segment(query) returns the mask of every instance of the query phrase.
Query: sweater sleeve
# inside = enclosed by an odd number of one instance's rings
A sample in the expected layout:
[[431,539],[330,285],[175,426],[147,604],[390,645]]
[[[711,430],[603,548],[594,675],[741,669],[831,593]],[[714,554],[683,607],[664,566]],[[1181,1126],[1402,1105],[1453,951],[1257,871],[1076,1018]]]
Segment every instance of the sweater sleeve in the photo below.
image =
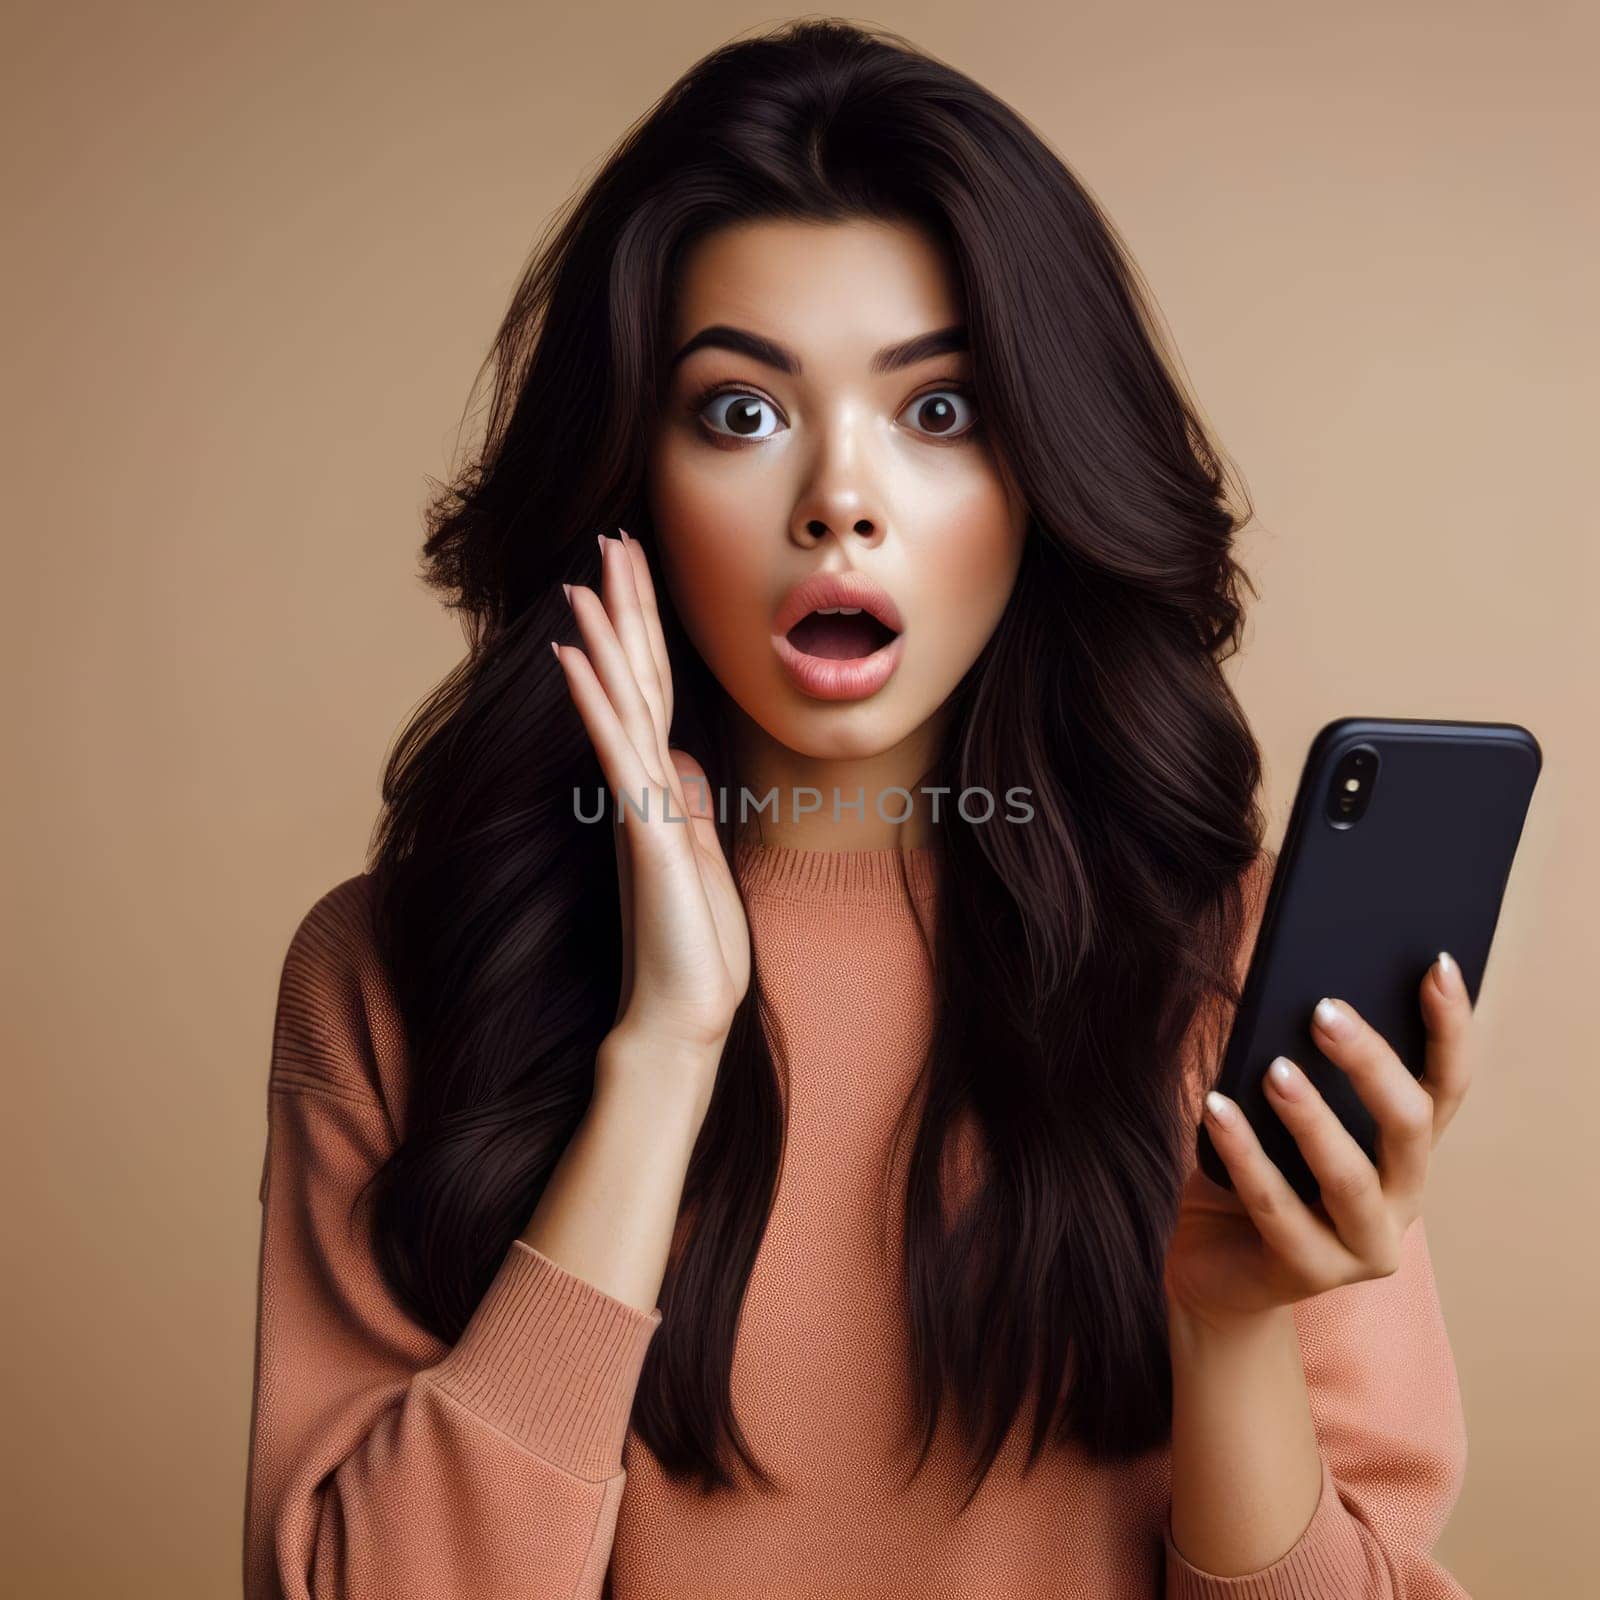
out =
[[598,1600],[605,1579],[625,1477],[622,1447],[645,1353],[662,1315],[623,1303],[516,1239],[456,1344],[448,1347],[403,1311],[380,1273],[364,1227],[349,1220],[356,1192],[397,1143],[380,1085],[400,1046],[401,1030],[369,934],[368,879],[337,885],[308,912],[291,941],[281,976],[269,1075],[253,1388],[244,1525],[245,1600],[364,1600],[419,1594],[438,1600],[524,1600],[531,1595]]

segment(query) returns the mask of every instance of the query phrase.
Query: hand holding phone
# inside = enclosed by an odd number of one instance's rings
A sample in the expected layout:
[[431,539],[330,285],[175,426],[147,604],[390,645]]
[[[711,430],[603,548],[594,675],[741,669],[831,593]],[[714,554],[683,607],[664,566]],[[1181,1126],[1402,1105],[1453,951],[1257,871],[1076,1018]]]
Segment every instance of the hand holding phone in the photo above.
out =
[[1407,1230],[1422,1210],[1431,1152],[1466,1095],[1472,1009],[1456,963],[1441,960],[1427,970],[1417,994],[1427,1033],[1426,1066],[1419,1082],[1385,1041],[1354,1009],[1336,1002],[1324,1023],[1321,1003],[1313,1029],[1322,1049],[1350,1080],[1378,1130],[1376,1162],[1368,1156],[1295,1063],[1267,1074],[1267,1098],[1320,1185],[1320,1205],[1306,1204],[1268,1156],[1237,1104],[1208,1095],[1206,1130],[1232,1181],[1234,1193],[1219,1188],[1197,1170],[1186,1185],[1165,1266],[1170,1312],[1213,1326],[1298,1302],[1331,1288],[1397,1272]]
[[[1423,1072],[1428,1041],[1417,988],[1440,950],[1452,955],[1471,1003],[1476,1004],[1505,887],[1543,757],[1535,738],[1520,725],[1351,717],[1328,723],[1315,738],[1306,760],[1215,1088],[1238,1105],[1264,1149],[1302,1200],[1315,1202],[1321,1188],[1299,1145],[1268,1096],[1266,1069],[1280,1055],[1299,1068],[1370,1161],[1377,1155],[1374,1120],[1353,1079],[1323,1048],[1331,1040],[1313,1029],[1313,1009],[1324,996],[1343,1000],[1416,1077]],[[1203,1124],[1197,1137],[1200,1166],[1215,1182],[1231,1188],[1232,1180]]]
[[1541,759],[1531,733],[1512,725],[1345,719],[1322,729],[1307,759],[1224,1058],[1198,1137],[1200,1166],[1185,1188],[1165,1265],[1173,1324],[1229,1322],[1398,1269],[1406,1229],[1420,1212],[1431,1150],[1465,1094],[1473,1010],[1509,868]]

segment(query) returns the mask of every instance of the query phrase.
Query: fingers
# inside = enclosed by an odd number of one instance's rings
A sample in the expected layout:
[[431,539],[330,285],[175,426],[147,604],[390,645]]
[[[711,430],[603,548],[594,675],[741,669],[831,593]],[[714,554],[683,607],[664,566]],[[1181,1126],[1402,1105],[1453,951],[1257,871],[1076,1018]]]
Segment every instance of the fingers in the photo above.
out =
[[582,650],[552,641],[552,649],[567,681],[569,690],[600,763],[608,786],[615,792],[648,790],[653,781],[613,706],[591,663]]
[[1213,1147],[1229,1172],[1236,1197],[1245,1208],[1264,1244],[1302,1283],[1317,1288],[1351,1279],[1356,1261],[1335,1233],[1303,1202],[1265,1151],[1237,1103],[1215,1091],[1207,1094],[1205,1116]]
[[[639,797],[652,821],[666,814],[661,800],[667,791],[647,768],[590,661],[580,648],[551,641],[553,652],[561,667],[586,732],[600,762],[606,783],[614,794]],[[641,819],[634,801],[620,804],[620,814],[613,832],[618,869],[623,955],[616,1020],[620,1019],[631,998],[637,961],[633,930],[638,926],[640,890],[635,869],[634,848]],[[651,869],[646,882],[656,884],[680,836],[687,836],[692,825],[680,821],[676,828],[646,827],[643,836],[651,845],[644,858]],[[686,858],[692,859],[692,842],[681,847]]]
[[1346,1002],[1326,997],[1314,1010],[1311,1029],[1318,1048],[1348,1079],[1375,1122],[1377,1159],[1371,1161],[1305,1073],[1287,1058],[1276,1058],[1265,1077],[1265,1098],[1289,1131],[1319,1185],[1321,1205],[1331,1226],[1303,1202],[1264,1151],[1239,1106],[1215,1091],[1206,1098],[1206,1120],[1211,1139],[1264,1246],[1310,1291],[1391,1273],[1398,1269],[1403,1235],[1420,1210],[1431,1149],[1444,1123],[1464,1098],[1469,1077],[1470,997],[1458,966],[1443,954],[1422,981],[1420,998],[1428,1033],[1423,1078],[1414,1078],[1389,1043]]
[[1471,1080],[1470,1045],[1473,1015],[1472,1002],[1458,964],[1443,951],[1419,984],[1419,998],[1427,1030],[1422,1087],[1433,1100],[1432,1139],[1435,1144],[1466,1095]]
[[654,654],[637,592],[634,563],[620,539],[598,535],[601,558],[601,591],[605,609],[640,691],[650,709],[658,753],[663,763],[668,742],[658,664]]
[[620,528],[621,539],[600,538],[608,613],[616,617],[616,627],[650,710],[655,727],[659,761],[671,798],[671,815],[678,820],[695,814],[684,791],[683,778],[670,747],[672,700],[670,666],[643,549]]
[[[635,562],[621,541],[599,536],[602,596],[582,585],[562,585],[589,653],[571,648],[557,656],[568,670],[569,683],[595,687],[607,704],[605,711],[591,700],[579,703],[592,739],[605,765],[606,752],[594,735],[599,728],[631,745],[635,760],[631,767],[619,761],[613,747],[606,776],[618,798],[620,831],[633,831],[653,821],[678,825],[687,835],[690,810],[665,736],[660,679],[648,627],[640,604],[634,577]],[[617,839],[619,885],[626,896],[631,860],[625,840]],[[626,769],[636,776],[625,779],[619,775]]]
[[1375,1166],[1305,1073],[1286,1057],[1277,1057],[1264,1075],[1267,1099],[1292,1136],[1318,1182],[1321,1200],[1345,1246],[1356,1256],[1380,1272],[1390,1272],[1398,1263],[1398,1234]]
[[606,603],[589,588],[579,585],[568,585],[564,588],[582,637],[585,652],[625,734],[654,784],[668,781],[662,770],[663,750],[656,721],[635,674],[634,665],[617,632]]
[[653,582],[643,547],[621,530],[632,568],[636,594],[643,617],[662,692],[663,714],[663,737],[669,744],[673,707],[673,689],[670,665]]
[[1312,1032],[1318,1047],[1347,1077],[1376,1123],[1377,1167],[1383,1188],[1391,1200],[1419,1211],[1432,1142],[1433,1099],[1406,1068],[1384,1037],[1344,1002],[1325,997],[1313,1011]]

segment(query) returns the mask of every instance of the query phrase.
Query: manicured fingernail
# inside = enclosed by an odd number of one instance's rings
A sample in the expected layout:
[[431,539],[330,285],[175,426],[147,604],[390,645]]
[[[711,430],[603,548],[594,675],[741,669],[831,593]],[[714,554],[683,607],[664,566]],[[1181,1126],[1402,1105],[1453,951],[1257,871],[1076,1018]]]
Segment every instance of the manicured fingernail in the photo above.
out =
[[553,654],[559,663],[560,660],[559,651],[557,641],[551,639],[550,643]]
[[1280,1093],[1290,1097],[1298,1093],[1303,1081],[1302,1076],[1292,1062],[1286,1057],[1278,1056],[1268,1065],[1267,1076],[1274,1088]]
[[606,536],[602,533],[597,533],[597,544],[603,561],[606,546]]
[[619,525],[618,532],[624,545],[632,542],[625,529]]
[[1435,969],[1435,979],[1441,989],[1447,993],[1451,992],[1458,970],[1449,953],[1441,950],[1436,958]]
[[570,607],[572,596],[571,585],[564,582],[561,586],[565,597]]
[[1316,1023],[1333,1036],[1341,1036],[1350,1030],[1350,1020],[1339,1005],[1329,998],[1325,997],[1318,1002],[1314,1012]]
[[1218,1122],[1225,1125],[1231,1122],[1234,1110],[1232,1103],[1224,1096],[1216,1091],[1209,1091],[1205,1098],[1205,1104],[1208,1111]]

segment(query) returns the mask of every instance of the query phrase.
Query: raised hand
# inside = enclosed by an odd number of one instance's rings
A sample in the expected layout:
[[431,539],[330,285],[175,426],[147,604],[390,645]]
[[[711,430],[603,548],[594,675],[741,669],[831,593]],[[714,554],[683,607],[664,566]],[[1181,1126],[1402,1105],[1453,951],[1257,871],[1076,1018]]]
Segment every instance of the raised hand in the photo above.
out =
[[601,593],[579,585],[565,587],[585,647],[552,645],[615,802],[620,793],[614,832],[622,914],[623,972],[614,1032],[653,1048],[682,1046],[694,1059],[716,1058],[750,980],[750,943],[744,907],[716,834],[706,774],[692,756],[668,746],[673,704],[671,677],[655,594],[643,548],[624,534],[620,540],[601,535]]

